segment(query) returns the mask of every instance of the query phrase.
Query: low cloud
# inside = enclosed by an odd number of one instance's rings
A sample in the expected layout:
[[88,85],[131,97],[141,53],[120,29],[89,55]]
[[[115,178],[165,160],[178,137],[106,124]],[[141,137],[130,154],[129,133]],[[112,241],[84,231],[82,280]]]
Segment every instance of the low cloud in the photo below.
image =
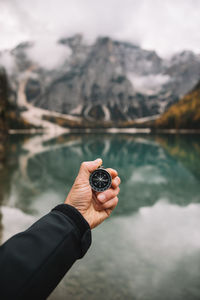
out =
[[170,78],[168,75],[158,74],[154,75],[140,76],[136,74],[130,73],[128,77],[131,82],[133,85],[135,91],[145,94],[149,95],[154,94],[159,92],[162,86],[170,80]]
[[198,30],[200,23],[199,13],[200,9],[200,0],[169,0],[165,1],[153,0],[104,0],[100,1],[90,0],[54,0],[50,1],[46,0],[35,0],[34,3],[30,0],[1,0],[0,7],[0,49],[13,47],[18,43],[26,40],[45,39],[49,38],[54,39],[64,36],[69,36],[78,33],[82,33],[88,41],[94,40],[98,36],[107,35],[115,39],[124,40],[140,44],[143,48],[150,49],[154,49],[162,56],[168,56],[175,52],[185,49],[190,49],[198,53],[200,52],[200,36]]
[[47,39],[41,39],[37,40],[33,46],[28,49],[26,53],[29,58],[35,63],[48,70],[50,70],[60,66],[62,64],[63,64],[66,59],[70,57],[71,53],[71,49],[68,47],[61,44],[58,44],[54,39],[50,39],[46,38]]
[[0,66],[3,66],[6,70],[7,71],[8,75],[12,74],[16,66],[14,57],[13,56],[9,51],[2,51],[4,52],[0,53]]

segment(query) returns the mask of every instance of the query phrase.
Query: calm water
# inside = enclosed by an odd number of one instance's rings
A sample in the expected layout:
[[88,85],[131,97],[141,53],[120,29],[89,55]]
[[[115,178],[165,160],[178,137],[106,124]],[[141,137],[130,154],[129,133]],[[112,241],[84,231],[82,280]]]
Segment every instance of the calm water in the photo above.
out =
[[184,300],[200,299],[200,136],[166,136],[100,135],[83,135],[67,135],[53,140],[49,140],[43,136],[30,137],[10,137],[7,153],[8,157],[7,166],[0,174],[0,186],[2,201],[2,223],[3,227],[2,236],[3,241],[16,232],[24,229],[43,214],[48,212],[53,206],[63,201],[73,182],[82,161],[94,159],[98,157],[103,158],[104,166],[116,168],[122,180],[120,197],[120,201],[117,208],[110,219],[93,231],[93,244],[85,257],[76,263],[54,292],[49,299],[95,299],[127,299],[154,300],[177,299]]

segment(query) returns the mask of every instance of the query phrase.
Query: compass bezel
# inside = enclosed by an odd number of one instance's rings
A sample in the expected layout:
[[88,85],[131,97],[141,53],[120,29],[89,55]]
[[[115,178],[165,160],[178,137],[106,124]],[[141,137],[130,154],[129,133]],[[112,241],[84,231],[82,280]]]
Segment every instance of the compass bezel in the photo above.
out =
[[[94,191],[99,192],[105,191],[106,190],[110,188],[112,183],[112,178],[109,172],[102,168],[99,168],[96,170],[91,174],[89,179],[90,185]],[[101,188],[95,186],[93,182],[94,175],[97,175],[95,174],[100,172],[102,172],[106,174],[108,178],[108,181],[105,187],[101,187]]]

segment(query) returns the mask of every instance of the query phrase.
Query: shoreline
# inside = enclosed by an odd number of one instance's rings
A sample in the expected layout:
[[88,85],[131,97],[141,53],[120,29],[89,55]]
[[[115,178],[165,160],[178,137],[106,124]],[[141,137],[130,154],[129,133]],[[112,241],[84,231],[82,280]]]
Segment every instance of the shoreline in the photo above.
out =
[[[139,134],[137,133],[146,134],[158,134],[156,133],[163,134],[200,134],[200,129],[161,129],[141,128],[119,128],[114,127],[110,128],[62,128],[65,130],[62,132],[58,132],[54,131],[55,135],[55,136],[64,134],[69,133],[67,134],[74,133],[109,133],[113,134],[122,133]],[[10,129],[8,133],[11,135],[20,134],[31,134],[29,135],[36,134],[46,134],[52,132],[46,128],[42,129],[38,129],[32,128],[34,129]]]

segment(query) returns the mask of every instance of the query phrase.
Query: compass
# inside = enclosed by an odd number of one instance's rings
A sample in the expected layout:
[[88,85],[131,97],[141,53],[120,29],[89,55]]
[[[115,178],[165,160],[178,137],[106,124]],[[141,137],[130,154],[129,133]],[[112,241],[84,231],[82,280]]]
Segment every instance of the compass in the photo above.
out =
[[101,167],[97,169],[90,175],[89,181],[91,186],[94,191],[101,192],[106,190],[110,188],[112,181],[112,179],[110,173],[103,168]]

